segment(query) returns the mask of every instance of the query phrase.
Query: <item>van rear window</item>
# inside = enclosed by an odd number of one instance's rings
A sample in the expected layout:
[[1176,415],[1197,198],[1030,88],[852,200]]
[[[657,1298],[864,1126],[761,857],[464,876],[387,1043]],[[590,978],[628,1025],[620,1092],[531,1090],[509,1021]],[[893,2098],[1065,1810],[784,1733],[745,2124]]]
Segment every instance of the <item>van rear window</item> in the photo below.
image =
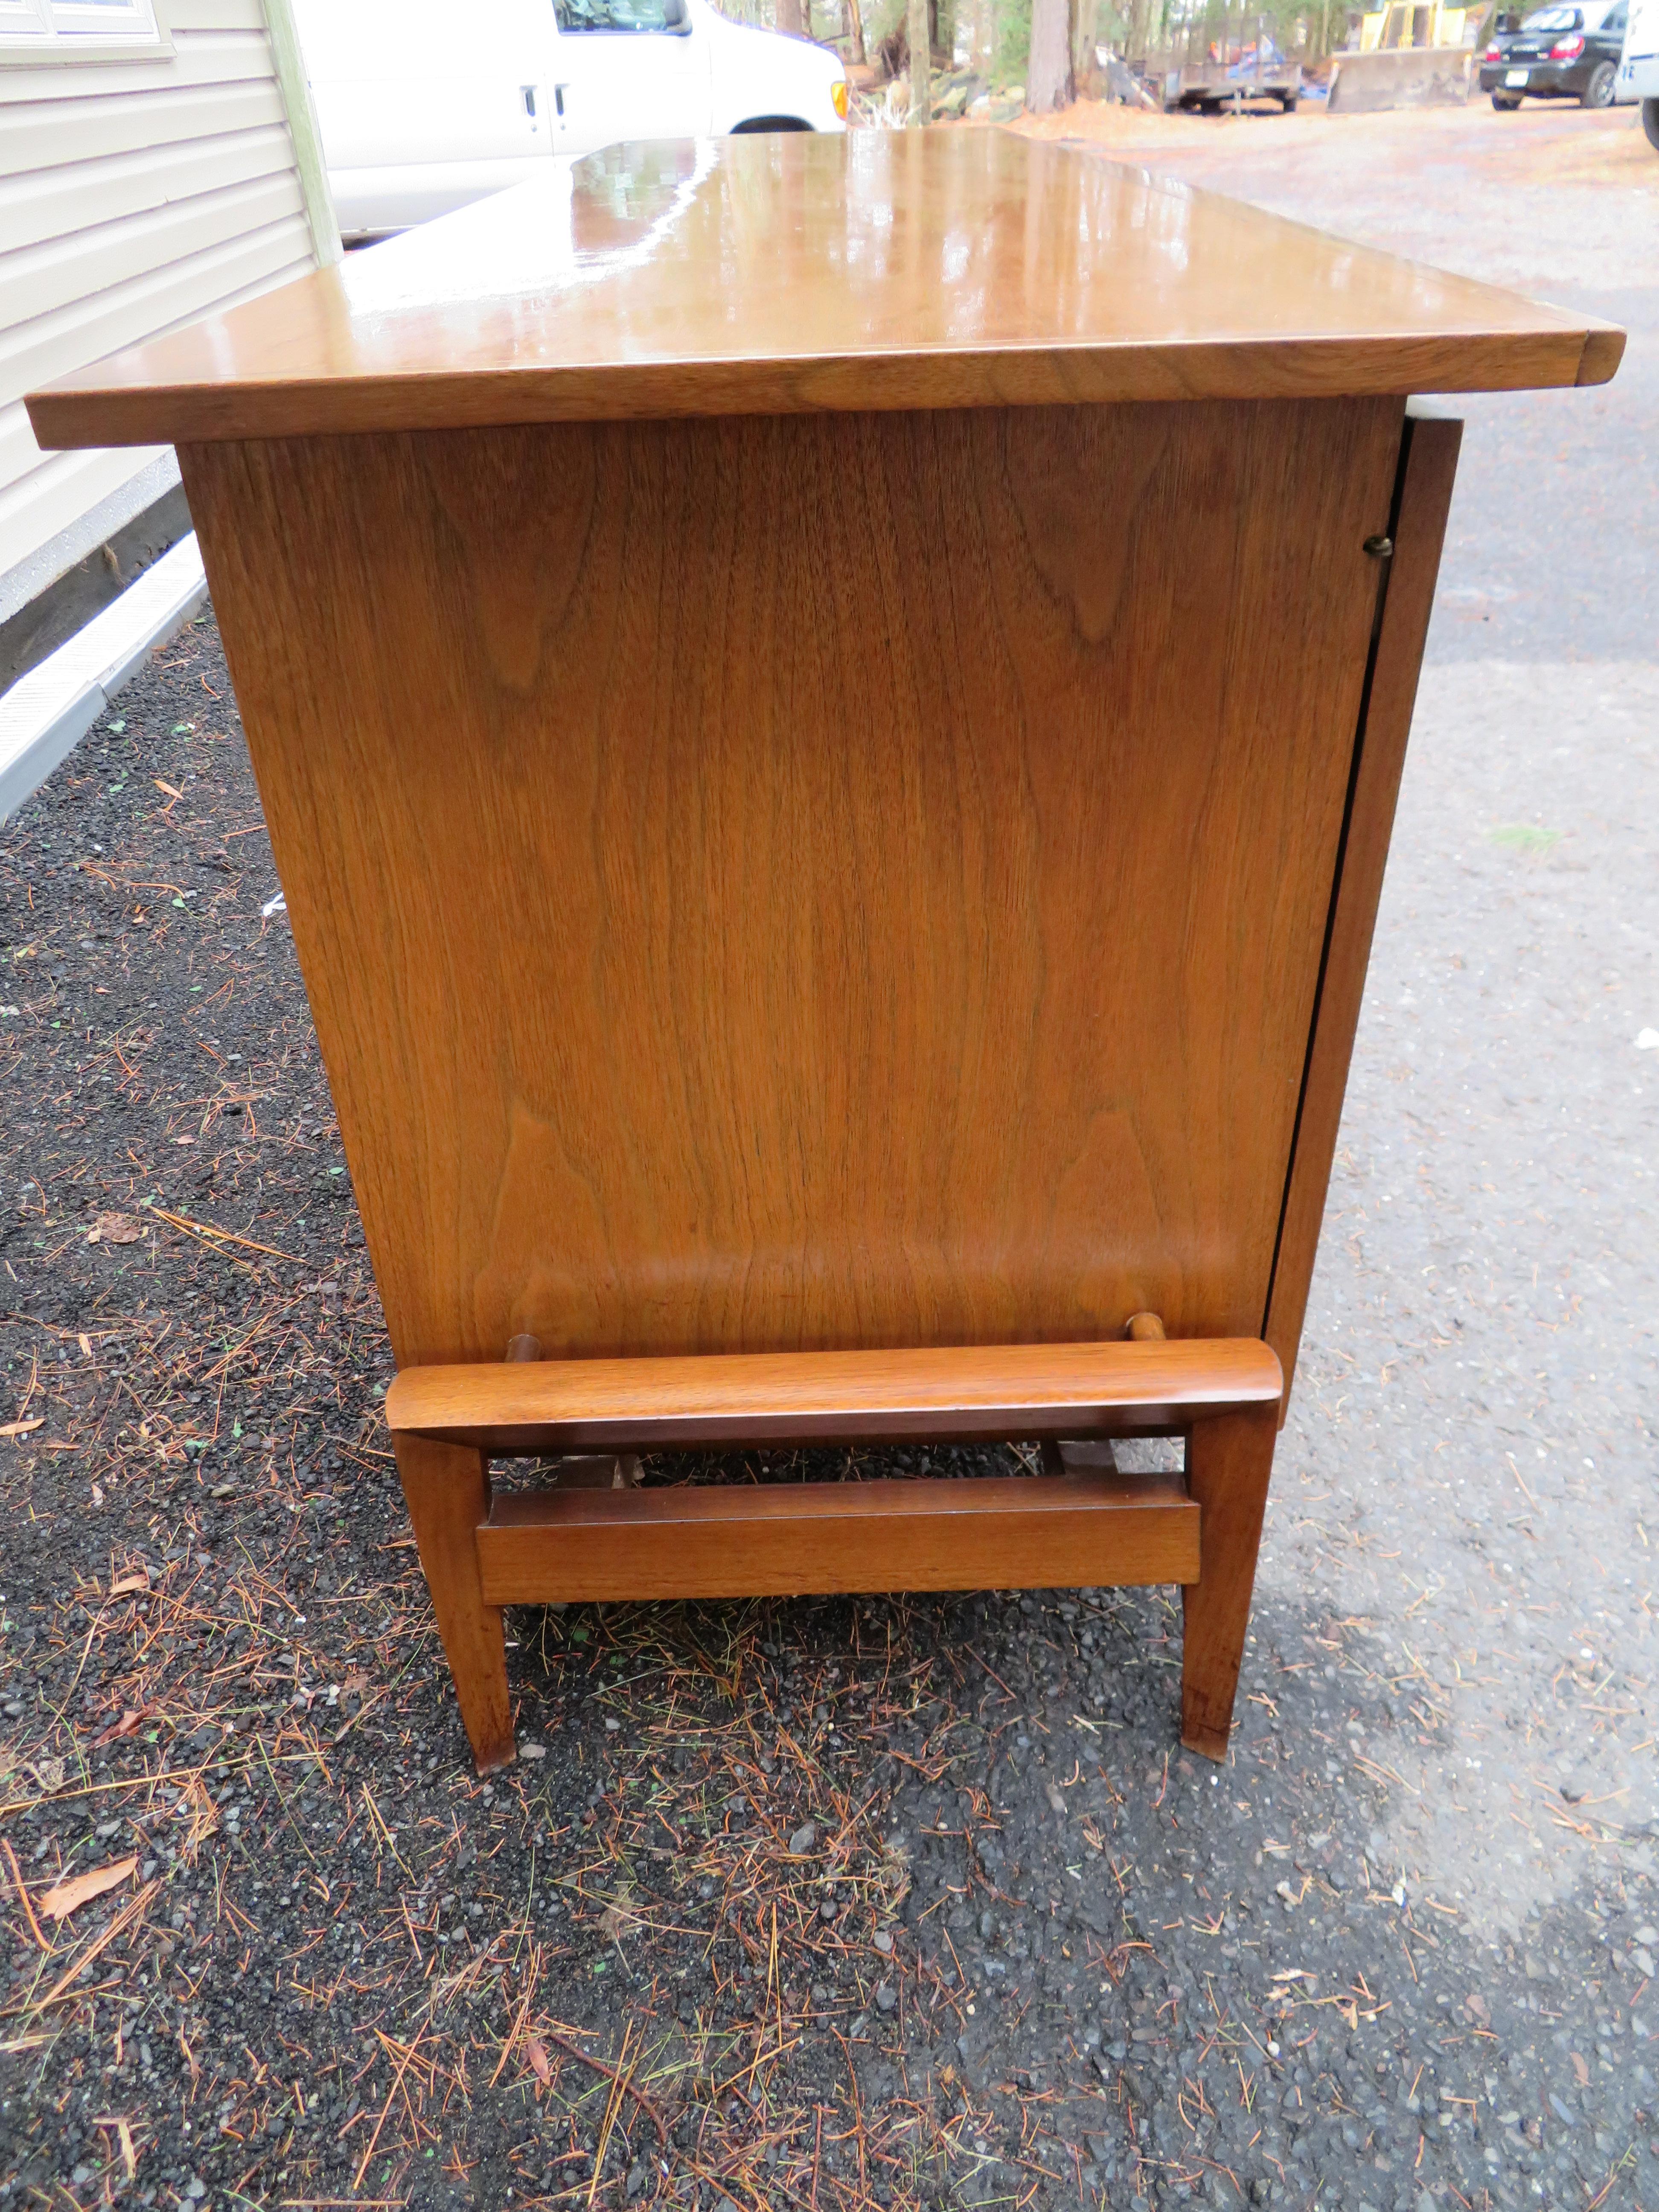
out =
[[661,32],[683,20],[683,0],[553,0],[556,20],[560,32]]

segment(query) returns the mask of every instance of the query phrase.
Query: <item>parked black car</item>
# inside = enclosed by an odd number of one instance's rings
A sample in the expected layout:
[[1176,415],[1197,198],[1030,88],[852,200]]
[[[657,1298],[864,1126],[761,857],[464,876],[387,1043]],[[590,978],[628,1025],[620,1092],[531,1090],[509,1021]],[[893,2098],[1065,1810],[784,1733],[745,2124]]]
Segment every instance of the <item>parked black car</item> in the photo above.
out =
[[1491,94],[1493,106],[1501,111],[1518,108],[1523,98],[1576,98],[1584,107],[1605,107],[1612,102],[1628,15],[1628,0],[1583,0],[1583,5],[1564,3],[1535,9],[1516,28],[1501,29],[1484,52],[1480,75],[1480,88]]

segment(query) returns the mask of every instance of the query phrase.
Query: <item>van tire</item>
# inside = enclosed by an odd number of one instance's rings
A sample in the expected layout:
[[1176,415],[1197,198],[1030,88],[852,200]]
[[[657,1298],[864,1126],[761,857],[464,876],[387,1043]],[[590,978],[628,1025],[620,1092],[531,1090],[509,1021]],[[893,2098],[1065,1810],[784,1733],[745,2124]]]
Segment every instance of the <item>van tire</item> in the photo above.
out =
[[764,116],[746,119],[733,125],[730,135],[774,134],[786,132],[810,131],[813,126],[799,118],[782,116]]
[[1656,150],[1659,150],[1659,99],[1650,98],[1643,100],[1641,110],[1643,126],[1646,136]]

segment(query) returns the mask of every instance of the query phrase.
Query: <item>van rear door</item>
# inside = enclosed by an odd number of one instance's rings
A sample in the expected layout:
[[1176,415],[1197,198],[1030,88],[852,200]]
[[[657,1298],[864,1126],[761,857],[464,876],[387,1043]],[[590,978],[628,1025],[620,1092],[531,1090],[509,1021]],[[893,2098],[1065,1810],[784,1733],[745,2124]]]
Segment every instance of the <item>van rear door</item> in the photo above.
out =
[[298,24],[341,229],[349,238],[405,228],[537,174],[556,149],[554,93],[544,73],[547,0],[488,0],[460,9],[444,0],[295,0]]
[[690,0],[547,0],[553,27],[550,67],[556,72],[558,110],[556,151],[579,156],[623,140],[681,138],[707,135],[710,127],[711,97],[709,41]]
[[1659,99],[1659,0],[1632,0],[1614,97],[1621,102]]

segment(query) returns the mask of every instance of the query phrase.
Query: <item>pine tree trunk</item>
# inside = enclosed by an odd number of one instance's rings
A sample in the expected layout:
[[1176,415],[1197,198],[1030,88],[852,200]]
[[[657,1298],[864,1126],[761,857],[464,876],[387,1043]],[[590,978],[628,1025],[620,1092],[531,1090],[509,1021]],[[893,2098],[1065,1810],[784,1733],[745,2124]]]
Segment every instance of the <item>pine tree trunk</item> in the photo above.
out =
[[1086,88],[1096,73],[1098,17],[1098,0],[1075,0],[1073,44],[1073,64],[1075,81],[1079,89]]
[[856,64],[864,64],[867,59],[861,8],[859,0],[847,0],[850,52],[849,59]]
[[1070,26],[1068,0],[1032,0],[1031,31],[1026,92],[1027,112],[1040,114],[1054,112],[1070,105],[1074,95],[1070,53]]
[[[909,106],[907,122],[911,128],[924,125],[928,121],[931,107],[929,36],[930,31],[928,0],[908,0],[908,31],[909,51]],[[1066,0],[1059,0],[1063,9]]]
[[775,28],[781,33],[799,34],[803,29],[801,0],[775,0]]

